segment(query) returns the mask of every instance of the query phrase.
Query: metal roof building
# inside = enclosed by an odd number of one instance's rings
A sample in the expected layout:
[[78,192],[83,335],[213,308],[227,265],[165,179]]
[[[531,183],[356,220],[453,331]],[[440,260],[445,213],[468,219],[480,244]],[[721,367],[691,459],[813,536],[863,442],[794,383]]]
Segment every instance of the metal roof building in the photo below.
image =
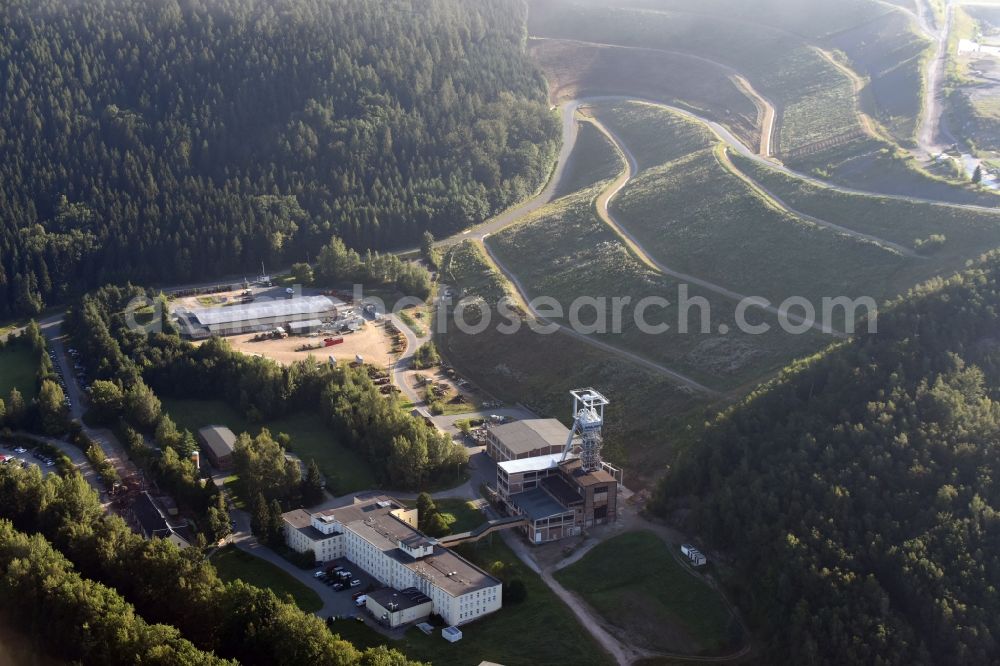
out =
[[226,426],[212,425],[200,428],[197,434],[202,446],[211,462],[218,470],[227,469],[232,463],[232,456],[237,436]]
[[202,338],[214,335],[233,335],[242,333],[266,331],[295,322],[313,322],[336,317],[336,304],[327,296],[306,296],[296,298],[271,300],[227,306],[179,310],[175,311],[182,333],[193,338]]
[[565,446],[571,431],[557,419],[528,419],[491,427],[487,431],[487,453],[498,462],[539,456],[561,452]]

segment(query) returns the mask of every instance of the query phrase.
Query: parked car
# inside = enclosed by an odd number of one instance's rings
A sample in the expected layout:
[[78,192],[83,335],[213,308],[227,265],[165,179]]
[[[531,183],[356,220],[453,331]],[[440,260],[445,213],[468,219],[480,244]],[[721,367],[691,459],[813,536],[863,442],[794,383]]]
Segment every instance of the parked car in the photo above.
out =
[[332,586],[335,591],[341,591],[347,588],[346,587],[343,583],[337,582],[339,583],[336,583]]
[[319,571],[314,572],[314,577],[317,578],[322,578],[325,576],[325,572],[321,570],[317,570]]
[[361,581],[357,579],[355,579],[350,582],[350,587],[357,587],[361,585]]

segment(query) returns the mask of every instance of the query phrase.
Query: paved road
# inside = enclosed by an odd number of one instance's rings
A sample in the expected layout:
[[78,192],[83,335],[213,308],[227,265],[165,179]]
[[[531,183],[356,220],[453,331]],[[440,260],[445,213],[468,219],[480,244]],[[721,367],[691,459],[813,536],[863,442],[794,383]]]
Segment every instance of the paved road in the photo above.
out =
[[575,112],[581,102],[572,101],[560,106],[562,145],[554,168],[545,186],[537,195],[525,202],[515,206],[479,225],[437,242],[436,246],[445,247],[469,239],[481,240],[490,234],[499,231],[553,200],[557,186],[572,158],[572,151],[577,139],[578,127],[575,117]]

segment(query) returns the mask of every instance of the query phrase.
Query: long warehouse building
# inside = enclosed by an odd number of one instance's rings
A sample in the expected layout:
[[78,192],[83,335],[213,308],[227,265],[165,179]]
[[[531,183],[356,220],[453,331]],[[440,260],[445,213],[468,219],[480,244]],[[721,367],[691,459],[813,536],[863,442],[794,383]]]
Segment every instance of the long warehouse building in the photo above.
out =
[[257,302],[221,307],[179,309],[174,312],[183,336],[194,339],[202,339],[212,336],[225,336],[253,332],[264,332],[299,322],[308,322],[313,325],[320,321],[337,317],[337,305],[327,296],[306,296],[296,298]]

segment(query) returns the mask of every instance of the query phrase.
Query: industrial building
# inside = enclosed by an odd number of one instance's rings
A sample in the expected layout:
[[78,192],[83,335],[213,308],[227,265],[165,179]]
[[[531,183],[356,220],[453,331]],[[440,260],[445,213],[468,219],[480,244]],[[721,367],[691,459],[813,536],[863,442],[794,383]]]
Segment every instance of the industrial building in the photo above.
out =
[[570,435],[570,431],[558,419],[529,419],[488,427],[486,433],[486,449],[489,456],[498,462],[546,455],[562,452]]
[[253,332],[265,332],[303,322],[302,330],[318,329],[323,320],[336,318],[337,307],[333,300],[325,296],[307,296],[294,298],[246,303],[231,306],[179,309],[174,312],[181,334],[192,339],[202,339],[212,336],[225,336]]
[[232,465],[232,458],[236,440],[236,436],[228,427],[216,425],[209,425],[198,430],[197,437],[212,465],[219,470],[228,470]]
[[579,534],[586,528],[617,520],[618,487],[621,480],[621,471],[603,461],[600,456],[603,407],[609,403],[604,396],[590,388],[571,392],[574,398],[574,425],[572,430],[566,430],[566,441],[561,452],[501,461],[497,466],[496,487],[491,489],[494,502],[510,516],[523,516],[526,520],[524,531],[531,542],[541,543]]
[[412,604],[404,610],[390,608],[381,604],[389,598],[376,596],[369,607],[379,620],[388,613],[387,621],[408,622],[417,619],[418,612],[437,613],[453,626],[463,624],[498,610],[502,603],[501,582],[417,530],[417,509],[409,509],[386,496],[357,501],[350,505],[311,514],[301,509],[283,514],[286,544],[298,552],[312,552],[317,560],[323,562],[343,557],[360,567],[398,596],[412,595],[411,587],[431,601]]
[[395,628],[429,616],[433,610],[433,603],[430,598],[415,588],[408,588],[400,591],[390,588],[383,588],[366,594],[365,606],[375,618],[390,628]]

